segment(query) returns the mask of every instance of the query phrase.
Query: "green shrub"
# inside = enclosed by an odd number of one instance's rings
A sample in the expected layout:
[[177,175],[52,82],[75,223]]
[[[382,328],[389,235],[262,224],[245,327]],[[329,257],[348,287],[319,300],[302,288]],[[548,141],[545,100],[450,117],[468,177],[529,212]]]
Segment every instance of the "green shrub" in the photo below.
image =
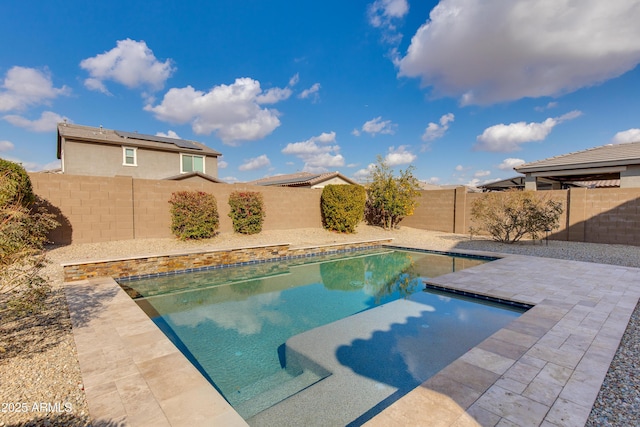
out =
[[232,219],[234,231],[243,234],[255,234],[261,232],[265,214],[263,198],[262,194],[258,192],[244,192],[236,191],[230,194],[229,199],[230,211],[228,216]]
[[54,216],[42,207],[35,204],[36,197],[33,193],[30,179],[21,166],[1,159],[0,164],[0,296],[5,305],[15,313],[27,313],[39,310],[50,288],[40,273],[46,262],[46,255],[43,249],[49,232],[59,225]]
[[559,228],[559,218],[563,210],[561,203],[540,196],[538,192],[513,190],[511,191],[487,193],[472,203],[471,218],[479,223],[479,228],[488,232],[496,242],[513,243],[528,234],[534,239],[538,238],[542,232]]
[[372,170],[370,174],[370,182],[367,187],[366,219],[371,225],[378,225],[388,230],[398,227],[399,222],[405,217],[413,215],[418,204],[417,199],[420,195],[420,186],[418,180],[413,175],[414,166],[410,166],[404,170],[399,170],[399,176],[395,177],[393,171],[380,155],[377,159],[378,163]]
[[171,228],[173,234],[182,240],[193,239],[204,239],[214,237],[219,226],[219,217],[217,207],[217,203],[214,195],[200,191],[181,191],[173,193],[170,199],[172,223]]
[[363,220],[366,196],[365,189],[359,185],[328,185],[323,188],[321,199],[321,211],[325,228],[334,231],[349,233],[354,233],[357,224]]
[[35,196],[32,189],[32,185],[29,177],[25,169],[19,164],[2,159],[0,159],[0,174],[3,178],[0,188],[0,207],[18,202],[23,206],[30,207],[35,201]]

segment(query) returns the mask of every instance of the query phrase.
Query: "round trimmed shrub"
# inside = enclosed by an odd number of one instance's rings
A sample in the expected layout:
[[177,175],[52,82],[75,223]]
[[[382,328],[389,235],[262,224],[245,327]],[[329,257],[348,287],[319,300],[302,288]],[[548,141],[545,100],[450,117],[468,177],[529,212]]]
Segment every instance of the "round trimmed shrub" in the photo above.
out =
[[366,193],[364,187],[357,185],[335,185],[331,184],[324,187],[321,197],[321,208],[324,225],[326,229],[346,233],[354,233],[356,226],[364,219],[364,213],[366,197]]
[[230,211],[229,216],[232,220],[234,231],[243,234],[255,234],[261,232],[265,214],[263,197],[261,193],[257,192],[244,192],[236,191],[230,194],[229,199]]
[[193,239],[204,239],[214,237],[219,226],[219,216],[217,208],[217,202],[214,195],[200,191],[181,191],[173,193],[170,199],[172,223],[171,228],[173,234],[182,240]]

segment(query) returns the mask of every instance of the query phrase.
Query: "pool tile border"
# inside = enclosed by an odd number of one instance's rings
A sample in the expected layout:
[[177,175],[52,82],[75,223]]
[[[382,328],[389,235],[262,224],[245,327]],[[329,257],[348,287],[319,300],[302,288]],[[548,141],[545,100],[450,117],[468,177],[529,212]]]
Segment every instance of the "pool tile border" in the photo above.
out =
[[508,300],[500,298],[474,292],[468,292],[466,291],[448,287],[440,286],[429,282],[425,282],[425,288],[445,292],[462,296],[471,297],[476,299],[510,306],[522,309],[528,310],[534,307],[534,305],[516,301],[512,300]]
[[329,244],[325,245],[304,247],[293,247],[287,243],[238,248],[217,249],[176,253],[164,255],[152,255],[92,261],[62,263],[64,282],[70,282],[99,277],[110,277],[122,281],[163,276],[174,274],[203,271],[220,268],[235,266],[243,266],[272,261],[301,258],[318,255],[325,255],[363,249],[380,247],[394,240],[390,238],[357,242]]
[[384,246],[380,244],[374,244],[374,245],[354,247],[343,249],[336,249],[320,252],[312,252],[294,255],[287,255],[280,257],[267,258],[242,262],[214,265],[195,268],[171,271],[151,274],[132,276],[118,277],[117,282],[126,282],[149,278],[160,277],[196,272],[208,271],[229,268],[253,265],[274,262],[316,257],[318,256],[342,254],[357,251],[382,248]]

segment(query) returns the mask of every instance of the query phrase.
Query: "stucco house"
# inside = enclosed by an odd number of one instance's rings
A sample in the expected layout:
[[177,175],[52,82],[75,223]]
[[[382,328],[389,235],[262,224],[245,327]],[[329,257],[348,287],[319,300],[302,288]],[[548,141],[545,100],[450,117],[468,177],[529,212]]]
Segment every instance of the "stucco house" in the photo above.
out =
[[60,123],[58,127],[57,142],[57,156],[61,161],[62,174],[101,176],[127,176],[146,179],[203,179],[214,182],[222,182],[217,179],[218,171],[218,158],[222,154],[199,142],[114,130],[64,123]]
[[640,141],[628,143],[616,144],[610,144],[524,164],[514,168],[518,172],[524,174],[524,188],[536,190],[542,180],[552,183],[552,189],[559,189],[570,185],[575,186],[581,184],[588,186],[615,186],[610,183],[619,183],[619,188],[640,188]]
[[249,182],[246,184],[266,186],[299,187],[306,188],[322,188],[327,185],[331,184],[344,185],[357,185],[358,183],[348,178],[336,171],[337,172],[317,173],[301,172],[292,174],[280,175],[264,178]]

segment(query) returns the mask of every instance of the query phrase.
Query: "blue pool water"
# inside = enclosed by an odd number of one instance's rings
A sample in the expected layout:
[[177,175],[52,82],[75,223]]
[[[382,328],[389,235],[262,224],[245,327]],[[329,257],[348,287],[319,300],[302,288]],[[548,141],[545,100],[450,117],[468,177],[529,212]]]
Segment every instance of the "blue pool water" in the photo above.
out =
[[[356,387],[361,382],[363,387],[372,386],[385,402],[390,403],[388,396],[409,391],[520,314],[522,310],[515,309],[424,289],[424,279],[480,264],[487,261],[412,251],[377,249],[339,255],[317,257],[131,281],[122,285],[153,320],[249,423],[257,425],[282,424],[283,413],[294,424],[310,420],[295,419],[286,405],[341,379]],[[338,425],[352,422],[382,404],[375,399],[350,406]],[[298,401],[295,411],[307,412]],[[320,402],[317,397],[310,397],[315,407]]]

